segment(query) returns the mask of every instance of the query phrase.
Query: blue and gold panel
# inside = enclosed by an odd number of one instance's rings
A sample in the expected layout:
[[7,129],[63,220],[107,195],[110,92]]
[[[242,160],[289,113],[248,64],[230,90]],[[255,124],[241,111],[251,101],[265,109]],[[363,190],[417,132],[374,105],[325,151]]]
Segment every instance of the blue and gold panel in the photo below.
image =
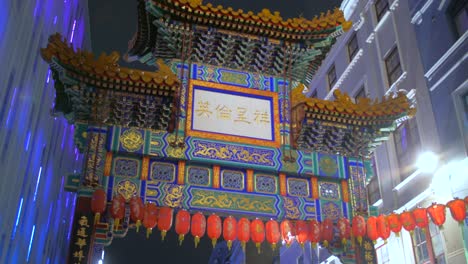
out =
[[158,204],[159,197],[161,196],[161,185],[165,183],[162,182],[150,181],[146,181],[145,201],[146,202],[153,202]]
[[259,193],[272,194],[277,194],[278,190],[277,177],[272,175],[259,174],[255,174],[255,191]]
[[119,145],[119,151],[142,154],[144,149],[143,148],[145,141],[145,130],[141,129],[131,128],[121,128],[120,135],[118,139]]
[[207,187],[211,186],[211,170],[205,167],[188,166],[187,169],[186,178],[187,176],[186,182],[191,185]]
[[320,200],[320,204],[321,216],[322,221],[325,219],[330,219],[334,221],[334,222],[338,220],[339,218],[343,216],[343,211],[342,206],[340,201],[339,201]]
[[340,192],[341,192],[340,187],[338,183],[330,182],[319,182],[319,194],[320,198],[322,198],[330,200],[340,200],[341,197]]
[[245,174],[243,171],[222,169],[221,174],[221,187],[224,189],[234,190],[241,191],[245,189]]
[[342,179],[346,178],[345,168],[344,166],[343,157],[339,156],[317,153],[318,173],[318,175],[336,178],[342,178]]
[[176,176],[176,167],[175,165],[171,163],[152,161],[150,164],[150,179],[148,179],[154,181],[171,182],[175,182]]
[[120,177],[135,178],[139,178],[141,162],[142,161],[136,158],[124,157],[117,157],[113,159],[112,174],[112,176]]
[[141,182],[139,178],[116,177],[115,177],[113,177],[113,195],[116,194],[120,194],[128,201],[129,201],[131,197],[135,196],[140,195],[140,190]]
[[293,178],[288,178],[287,181],[287,191],[288,195],[292,196],[301,197],[309,197],[310,195],[309,181],[305,179]]

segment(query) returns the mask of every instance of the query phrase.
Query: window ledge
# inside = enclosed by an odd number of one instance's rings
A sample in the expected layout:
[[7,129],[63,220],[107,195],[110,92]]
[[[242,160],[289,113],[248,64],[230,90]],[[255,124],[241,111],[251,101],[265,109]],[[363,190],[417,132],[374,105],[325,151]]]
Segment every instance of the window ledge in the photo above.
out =
[[397,192],[401,190],[404,186],[408,185],[409,183],[410,182],[420,174],[421,174],[421,170],[418,169],[414,172],[404,180],[398,184],[398,185],[393,188],[393,191]]
[[405,70],[400,76],[390,87],[386,92],[385,95],[388,95],[393,92],[394,93],[396,93],[398,91],[398,87],[402,81],[403,82],[406,78],[407,77],[407,73]]

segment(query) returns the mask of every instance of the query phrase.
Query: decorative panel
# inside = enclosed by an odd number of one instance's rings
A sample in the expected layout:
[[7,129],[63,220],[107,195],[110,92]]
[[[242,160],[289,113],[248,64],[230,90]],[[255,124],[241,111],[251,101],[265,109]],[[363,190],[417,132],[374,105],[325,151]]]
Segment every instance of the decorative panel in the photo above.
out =
[[170,163],[156,162],[151,162],[151,169],[150,178],[151,180],[167,182],[174,182],[176,173],[175,165]]
[[122,157],[116,157],[113,161],[113,166],[112,175],[118,177],[125,177],[134,178],[139,176],[140,166],[140,160],[134,158]]
[[114,179],[113,194],[121,194],[127,201],[132,197],[136,195],[139,195],[140,191],[140,182],[139,178],[131,178],[131,179],[119,177],[113,177]]
[[210,186],[211,182],[210,181],[210,172],[208,168],[198,167],[189,166],[187,172],[187,182],[192,185],[201,186]]
[[337,183],[327,182],[320,182],[319,185],[319,189],[320,197],[325,199],[334,200],[339,200],[340,198],[340,189],[338,184]]
[[310,194],[309,189],[309,183],[308,181],[304,179],[292,178],[288,178],[287,181],[287,191],[290,196],[305,197],[309,197]]
[[321,200],[320,202],[321,214],[322,220],[326,219],[330,219],[334,221],[337,221],[343,215],[341,203],[342,202],[334,201]]
[[221,175],[221,184],[222,188],[226,189],[237,190],[243,190],[244,188],[244,174],[242,171],[226,170],[222,170]]
[[277,179],[275,176],[269,175],[260,174],[256,174],[255,177],[255,191],[261,193],[276,194],[278,189],[277,186]]

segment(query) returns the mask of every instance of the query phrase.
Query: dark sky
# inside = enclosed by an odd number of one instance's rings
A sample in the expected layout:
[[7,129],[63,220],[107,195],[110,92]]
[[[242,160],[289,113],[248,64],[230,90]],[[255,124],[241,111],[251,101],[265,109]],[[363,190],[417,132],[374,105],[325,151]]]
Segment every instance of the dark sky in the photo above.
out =
[[[183,245],[179,247],[177,243],[177,238],[173,230],[169,231],[165,242],[161,244],[159,231],[155,232],[150,239],[146,240],[143,229],[138,235],[132,229],[125,239],[115,238],[110,247],[106,247],[106,254],[105,263],[117,264],[136,263],[169,263],[173,264],[184,263],[207,263],[211,252],[211,245],[208,238],[203,238],[197,250],[193,248],[193,238],[189,235]],[[87,2],[89,6],[91,37],[93,52],[97,55],[104,52],[118,51],[122,56],[127,50],[127,44],[137,29],[136,0],[99,0]],[[307,19],[340,5],[341,0],[208,0],[204,0],[203,3],[221,4],[225,7],[231,6],[235,9],[251,10],[256,13],[265,8],[275,11],[279,11],[283,18],[289,18],[301,15]],[[261,260],[256,253],[253,243],[248,243],[247,263],[272,263],[273,254],[265,244]],[[145,69],[152,69],[135,62],[130,67]],[[121,59],[120,64],[128,66]]]

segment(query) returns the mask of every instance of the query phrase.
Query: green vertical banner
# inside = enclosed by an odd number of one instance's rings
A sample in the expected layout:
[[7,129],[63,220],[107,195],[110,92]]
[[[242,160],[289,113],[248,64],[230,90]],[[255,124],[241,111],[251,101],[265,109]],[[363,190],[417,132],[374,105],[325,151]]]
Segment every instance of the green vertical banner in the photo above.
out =
[[88,259],[90,258],[93,227],[94,216],[90,209],[91,198],[85,197],[78,197],[77,205],[73,222],[72,236],[71,237],[68,258],[68,263],[79,264],[85,264],[89,262]]
[[377,257],[373,242],[373,241],[368,238],[364,236],[362,242],[362,244],[356,243],[356,249],[357,247],[356,254],[356,263],[363,264],[377,264]]

